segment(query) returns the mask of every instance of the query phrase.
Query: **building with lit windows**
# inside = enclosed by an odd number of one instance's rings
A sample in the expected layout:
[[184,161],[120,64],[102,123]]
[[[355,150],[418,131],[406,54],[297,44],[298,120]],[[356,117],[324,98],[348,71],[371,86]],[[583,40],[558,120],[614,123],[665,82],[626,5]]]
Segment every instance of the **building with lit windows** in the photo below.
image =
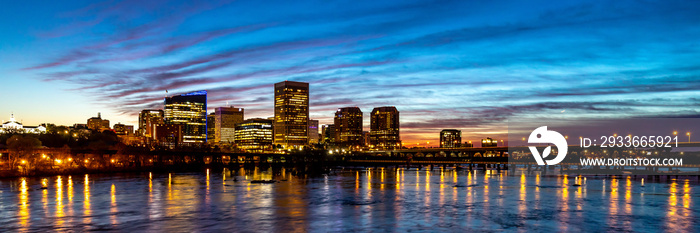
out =
[[399,111],[393,106],[386,106],[384,107],[378,107],[373,109],[370,118],[370,138],[371,146],[376,149],[383,149],[381,150],[401,148],[399,117]]
[[285,148],[290,147],[302,147],[308,144],[308,131],[309,109],[309,84],[301,82],[284,81],[275,84],[274,89],[274,115],[275,119],[274,126],[274,144],[278,144]]
[[364,144],[363,137],[363,114],[359,107],[348,107],[344,108],[339,108],[335,113],[334,121],[335,131],[335,141],[337,145],[345,147],[350,147],[361,146]]
[[335,143],[335,128],[334,124],[329,124],[327,125],[323,125],[322,128],[322,139],[324,144],[329,145],[334,145]]
[[461,132],[460,130],[452,129],[445,129],[440,132],[440,148],[457,148],[461,146]]
[[109,120],[101,118],[101,113],[98,112],[98,113],[97,117],[92,117],[87,120],[87,125],[88,129],[100,132],[102,131],[111,129]]
[[465,141],[467,142],[463,142],[461,145],[462,148],[473,148],[474,146],[472,142],[473,141]]
[[0,133],[32,133],[37,134],[42,133],[46,133],[46,129],[43,125],[37,126],[25,126],[20,123],[21,122],[16,121],[13,114],[12,113],[10,120],[6,122],[3,123],[0,128]]
[[199,91],[189,93],[165,98],[164,105],[164,123],[167,124],[181,125],[182,134],[182,141],[185,143],[202,143],[207,141],[207,119],[206,115],[207,103],[207,91]]
[[162,146],[167,146],[172,148],[183,142],[183,137],[182,132],[183,124],[158,124],[153,128],[155,129],[153,135],[154,139]]
[[236,108],[233,106],[229,107],[221,107],[215,108],[213,115],[213,124],[210,124],[214,127],[213,130],[213,143],[233,143],[235,139],[235,129],[236,125],[242,123],[244,120],[244,108]]
[[132,135],[134,126],[132,125],[126,125],[119,123],[118,123],[113,126],[113,127],[115,134],[120,135]]
[[482,139],[481,143],[481,147],[497,147],[498,140],[490,138],[485,138],[487,139]]
[[308,135],[309,140],[309,144],[315,144],[319,143],[320,136],[319,131],[319,121],[317,120],[309,120]]
[[236,125],[234,141],[238,147],[249,152],[267,152],[273,150],[273,120],[259,118],[247,119],[241,123]]
[[213,112],[207,115],[207,141],[210,142],[214,142],[215,138],[215,116]]
[[164,124],[164,114],[163,110],[150,109],[146,109],[141,111],[139,115],[139,127],[138,131],[139,135],[143,136],[147,138],[154,139],[153,135],[155,131],[155,126],[159,124]]

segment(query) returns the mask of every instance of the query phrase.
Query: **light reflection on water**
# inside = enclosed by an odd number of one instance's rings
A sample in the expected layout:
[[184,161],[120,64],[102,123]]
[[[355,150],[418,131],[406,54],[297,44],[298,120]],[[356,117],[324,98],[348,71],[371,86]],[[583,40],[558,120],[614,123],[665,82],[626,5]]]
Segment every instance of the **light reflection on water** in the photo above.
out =
[[[510,174],[506,171],[456,171],[451,169],[417,170],[385,168],[357,170],[338,170],[332,175],[313,178],[296,177],[284,170],[278,171],[255,169],[241,169],[219,171],[207,170],[201,173],[131,174],[109,176],[85,175],[83,179],[76,179],[72,176],[58,176],[42,178],[19,178],[0,182],[0,231],[105,230],[174,231],[231,230],[260,231],[355,231],[378,230],[394,231],[423,230],[429,231],[444,230],[592,231],[698,231],[699,216],[697,204],[700,194],[694,192],[698,186],[697,180],[673,179],[663,182],[648,182],[641,188],[640,180],[632,177],[604,178],[589,177],[585,183],[581,177],[529,175],[517,172]],[[273,184],[251,184],[251,180],[277,179],[281,182]]]

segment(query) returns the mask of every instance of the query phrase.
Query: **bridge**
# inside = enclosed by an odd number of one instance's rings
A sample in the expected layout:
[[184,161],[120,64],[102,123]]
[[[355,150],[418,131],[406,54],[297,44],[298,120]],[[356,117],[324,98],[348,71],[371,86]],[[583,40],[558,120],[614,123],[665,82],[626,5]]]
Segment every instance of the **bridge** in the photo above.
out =
[[[498,147],[477,147],[447,148],[418,148],[408,149],[386,150],[367,151],[359,152],[361,154],[381,156],[401,156],[424,157],[435,157],[435,155],[442,155],[448,157],[497,157],[508,156],[504,153],[511,151],[525,151],[529,152],[528,146],[515,146],[511,147],[507,146],[502,146]],[[619,151],[632,149],[629,147],[610,147],[602,148],[597,146],[583,147],[577,144],[569,145],[568,144],[569,152],[578,152],[586,150],[594,151],[599,150]],[[700,150],[700,142],[678,142],[677,147],[673,144],[668,144],[673,147],[643,147],[652,151],[669,151],[674,148],[699,148]],[[547,147],[547,145],[537,145],[536,148],[541,149]],[[484,154],[494,155],[498,156],[483,156]],[[481,156],[474,156],[478,154]]]

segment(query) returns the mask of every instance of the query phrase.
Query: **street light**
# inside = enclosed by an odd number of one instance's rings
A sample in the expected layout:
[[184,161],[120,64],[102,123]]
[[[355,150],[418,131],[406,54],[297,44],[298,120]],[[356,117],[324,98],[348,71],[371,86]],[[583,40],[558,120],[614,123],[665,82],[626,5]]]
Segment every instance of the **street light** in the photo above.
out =
[[673,134],[674,136],[677,135],[678,132],[677,131],[673,131]]
[[688,136],[689,140],[688,142],[690,142],[690,138],[691,134],[692,133],[688,132],[685,134]]

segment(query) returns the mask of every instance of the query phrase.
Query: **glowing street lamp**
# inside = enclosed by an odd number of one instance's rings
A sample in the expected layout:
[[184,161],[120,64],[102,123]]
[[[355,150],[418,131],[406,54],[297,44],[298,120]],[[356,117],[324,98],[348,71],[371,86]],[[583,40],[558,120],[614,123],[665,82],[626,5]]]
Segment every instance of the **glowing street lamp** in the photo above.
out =
[[673,134],[674,136],[678,134],[678,132],[677,131],[673,131]]
[[689,140],[688,142],[690,142],[690,138],[691,134],[692,133],[688,132],[685,134],[688,136]]

